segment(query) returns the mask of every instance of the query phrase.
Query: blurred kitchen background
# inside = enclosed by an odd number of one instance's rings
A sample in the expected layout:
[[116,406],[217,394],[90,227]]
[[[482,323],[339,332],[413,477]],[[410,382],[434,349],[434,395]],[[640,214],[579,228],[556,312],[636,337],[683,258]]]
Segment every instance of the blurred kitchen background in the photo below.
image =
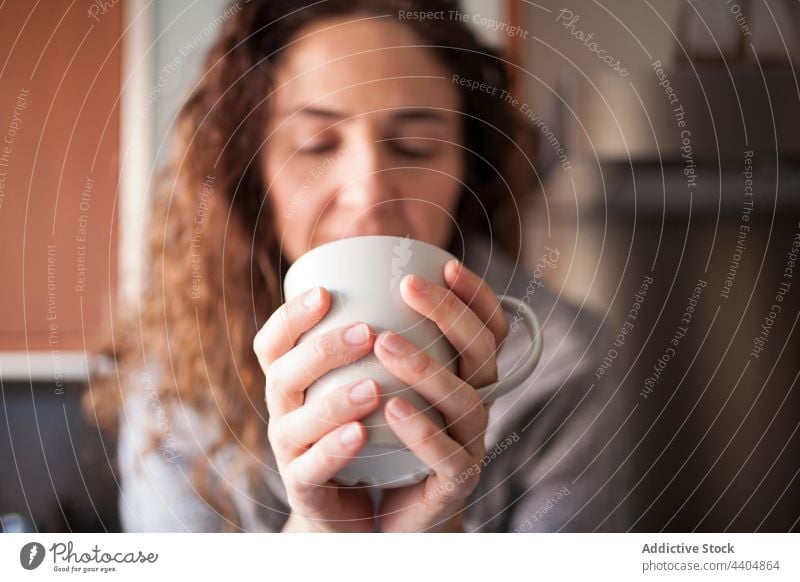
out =
[[[525,263],[532,272],[547,245],[561,252],[556,267],[544,269],[544,277],[560,295],[596,312],[613,332],[627,331],[598,366],[599,381],[616,383],[629,411],[627,510],[633,531],[798,531],[800,516],[800,357],[800,271],[790,252],[800,233],[800,88],[796,65],[800,51],[800,3],[788,0],[530,1],[472,0],[461,4],[479,35],[508,52],[515,94],[537,138],[535,201],[525,212]],[[87,387],[89,350],[115,294],[135,298],[148,187],[174,117],[222,20],[227,3],[220,0],[52,0],[40,3],[12,0],[0,4],[0,132],[6,140],[0,150],[0,270],[4,277],[0,307],[0,511],[7,529],[117,531],[114,443],[82,415],[77,402]],[[697,287],[700,291],[690,323],[681,320]],[[682,326],[687,329],[672,354],[667,348]],[[491,27],[489,19],[509,25]]]

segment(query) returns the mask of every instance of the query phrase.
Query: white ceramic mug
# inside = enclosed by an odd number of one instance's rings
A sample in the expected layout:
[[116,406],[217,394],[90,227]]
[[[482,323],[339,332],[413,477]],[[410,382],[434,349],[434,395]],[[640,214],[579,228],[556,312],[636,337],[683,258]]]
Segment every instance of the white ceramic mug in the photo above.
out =
[[[457,354],[435,324],[409,307],[400,295],[400,281],[405,275],[413,274],[445,287],[444,266],[454,257],[448,252],[433,245],[412,239],[392,236],[363,236],[341,239],[316,247],[296,260],[288,270],[284,283],[284,290],[287,300],[317,286],[325,287],[331,295],[331,305],[326,317],[299,339],[300,343],[327,331],[354,321],[362,321],[370,325],[376,334],[389,330],[396,332],[457,374]],[[374,353],[370,353],[359,360],[347,363],[325,374],[306,390],[306,403],[360,379],[371,378],[379,385],[382,399],[381,407],[363,420],[367,430],[367,443],[356,458],[336,475],[335,482],[344,485],[362,484],[384,488],[407,486],[420,481],[430,474],[430,468],[403,445],[386,422],[383,411],[385,402],[393,396],[400,396],[409,401],[440,427],[445,428],[439,412],[412,389],[386,370]],[[541,355],[542,339],[537,318],[527,304],[513,297],[500,296],[501,306],[513,315],[522,316],[533,341],[521,365],[493,384],[478,388],[477,392],[484,401],[493,400],[515,388],[533,371]]]

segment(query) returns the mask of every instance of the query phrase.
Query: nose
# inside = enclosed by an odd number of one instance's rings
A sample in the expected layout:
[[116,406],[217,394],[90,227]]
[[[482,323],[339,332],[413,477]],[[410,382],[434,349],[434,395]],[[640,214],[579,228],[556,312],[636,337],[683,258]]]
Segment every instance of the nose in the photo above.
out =
[[338,195],[338,203],[343,207],[356,212],[384,212],[388,210],[386,202],[393,199],[395,194],[391,189],[389,177],[390,168],[382,151],[382,144],[372,140],[366,140],[356,144],[342,153],[339,168],[340,172],[339,176],[340,184]]

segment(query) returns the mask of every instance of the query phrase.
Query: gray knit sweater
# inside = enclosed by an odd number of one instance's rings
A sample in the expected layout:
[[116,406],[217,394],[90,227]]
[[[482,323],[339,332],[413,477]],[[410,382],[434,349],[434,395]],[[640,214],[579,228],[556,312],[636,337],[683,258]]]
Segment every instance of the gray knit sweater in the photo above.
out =
[[[496,293],[528,298],[542,325],[544,346],[540,362],[533,374],[516,390],[498,399],[491,409],[480,483],[467,501],[464,522],[468,532],[624,531],[628,524],[622,501],[628,490],[623,452],[630,450],[625,423],[625,405],[610,375],[595,383],[594,372],[610,345],[598,318],[555,295],[541,284],[543,274],[557,258],[557,251],[545,251],[533,275],[520,269],[486,241],[473,241],[467,246],[466,265],[485,278]],[[125,532],[220,532],[225,525],[223,517],[204,501],[194,486],[190,470],[198,456],[206,456],[219,430],[197,410],[163,408],[152,388],[152,378],[145,374],[128,382],[121,418],[118,457],[121,477],[120,514]],[[263,469],[255,483],[238,476],[236,458],[254,455],[237,444],[209,457],[212,464],[210,490],[225,488],[233,500],[238,518],[237,527],[245,531],[280,531],[289,513],[285,491],[273,463],[263,458]],[[502,376],[531,342],[523,325],[512,324],[498,363],[498,373]],[[150,447],[150,435],[155,432],[164,438],[160,447]]]

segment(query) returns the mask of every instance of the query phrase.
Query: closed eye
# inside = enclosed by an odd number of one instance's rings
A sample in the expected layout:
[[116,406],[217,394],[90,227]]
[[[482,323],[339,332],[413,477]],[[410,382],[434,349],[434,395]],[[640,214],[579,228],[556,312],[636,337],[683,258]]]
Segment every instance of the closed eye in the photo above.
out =
[[338,149],[339,145],[337,141],[325,141],[315,143],[313,142],[305,144],[297,149],[298,153],[308,155],[321,155],[333,153]]

